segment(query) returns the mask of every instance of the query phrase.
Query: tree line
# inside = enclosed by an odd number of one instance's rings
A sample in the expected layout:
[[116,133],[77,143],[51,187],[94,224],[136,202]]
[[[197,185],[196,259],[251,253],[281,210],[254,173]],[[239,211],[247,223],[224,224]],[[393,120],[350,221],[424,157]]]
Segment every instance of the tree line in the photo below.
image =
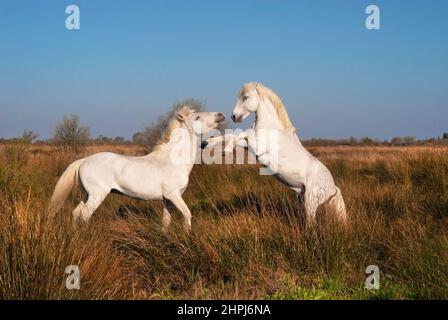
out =
[[40,143],[47,143],[56,145],[68,150],[78,152],[88,145],[103,144],[129,144],[133,143],[147,146],[151,149],[157,143],[173,114],[183,106],[187,105],[195,111],[206,111],[206,106],[204,102],[191,98],[183,101],[174,103],[168,112],[159,116],[157,120],[146,126],[140,131],[133,134],[132,141],[120,136],[111,138],[103,135],[93,138],[89,126],[81,124],[79,116],[75,114],[67,115],[63,116],[62,120],[57,124],[51,137],[45,140],[39,140],[39,135],[31,130],[24,130],[22,136],[10,139],[0,139],[0,143],[4,142],[25,144]]
[[[187,105],[196,111],[206,111],[206,105],[204,102],[191,98],[183,101],[174,103],[168,112],[159,116],[157,120],[146,126],[140,131],[134,133],[131,141],[121,136],[113,137],[109,137],[102,135],[92,139],[90,127],[86,125],[82,125],[78,115],[74,114],[64,116],[55,128],[52,137],[46,140],[39,140],[39,135],[30,130],[25,130],[20,137],[9,139],[0,139],[0,143],[4,142],[29,144],[34,143],[46,143],[53,144],[72,151],[79,151],[83,148],[88,145],[102,144],[106,145],[115,144],[119,145],[128,144],[136,144],[143,145],[150,149],[158,142],[169,120],[177,110],[179,110],[183,105]],[[441,136],[424,140],[419,140],[412,136],[398,137],[394,137],[389,140],[381,140],[365,137],[360,139],[353,137],[346,139],[316,139],[304,140],[303,143],[308,146],[336,146],[340,145],[355,146],[402,146],[423,145],[428,144],[435,145],[439,144],[448,145],[448,132],[444,132]],[[224,129],[226,124],[219,129]]]
[[375,139],[367,137],[359,138],[352,137],[348,139],[315,139],[315,138],[303,141],[303,144],[309,146],[338,146],[342,145],[349,146],[404,146],[427,145],[448,145],[448,132],[438,137],[420,140],[413,136],[394,137],[389,140],[385,139],[383,140]]

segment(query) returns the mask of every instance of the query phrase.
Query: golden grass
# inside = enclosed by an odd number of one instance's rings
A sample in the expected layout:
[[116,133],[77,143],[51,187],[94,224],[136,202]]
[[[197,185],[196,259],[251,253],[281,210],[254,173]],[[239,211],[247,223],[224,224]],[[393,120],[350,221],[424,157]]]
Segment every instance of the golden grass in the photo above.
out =
[[[431,147],[320,147],[310,148],[331,170],[346,199],[349,215],[349,230],[342,230],[322,209],[317,229],[303,231],[299,228],[294,194],[271,177],[257,175],[257,166],[241,165],[195,166],[184,197],[193,214],[193,232],[189,235],[183,234],[180,216],[176,218],[167,236],[160,231],[161,204],[130,199],[112,194],[94,215],[89,225],[74,226],[71,221],[71,211],[78,201],[79,194],[74,194],[53,222],[45,214],[45,208],[58,177],[70,162],[85,155],[65,154],[50,146],[0,146],[0,299],[133,299],[212,298],[301,299],[448,298],[448,149]],[[364,270],[370,264],[378,265],[382,273],[380,291],[364,290]],[[72,264],[79,265],[81,272],[81,290],[65,289],[65,267]],[[134,155],[144,154],[145,149],[134,146],[95,146],[86,150],[86,154],[107,150]]]

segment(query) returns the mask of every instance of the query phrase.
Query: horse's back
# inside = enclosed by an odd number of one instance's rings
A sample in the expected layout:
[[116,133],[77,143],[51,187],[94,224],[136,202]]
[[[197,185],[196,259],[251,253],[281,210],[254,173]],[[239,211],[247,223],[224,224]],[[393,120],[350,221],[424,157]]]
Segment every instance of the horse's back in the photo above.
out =
[[100,152],[85,158],[85,160],[80,168],[80,173],[84,172],[88,172],[95,171],[101,173],[110,172],[110,169],[118,169],[126,163],[128,157],[114,153],[110,152]]
[[79,172],[80,178],[82,183],[86,189],[92,188],[96,186],[104,188],[110,188],[113,184],[115,179],[116,173],[120,171],[125,160],[123,156],[110,152],[100,152],[87,157],[80,167]]

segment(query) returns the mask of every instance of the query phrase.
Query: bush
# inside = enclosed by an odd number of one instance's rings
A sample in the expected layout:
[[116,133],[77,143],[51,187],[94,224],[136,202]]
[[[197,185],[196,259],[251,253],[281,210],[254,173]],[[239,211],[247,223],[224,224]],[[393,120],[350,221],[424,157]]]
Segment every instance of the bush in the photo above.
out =
[[77,152],[81,149],[87,145],[90,140],[90,128],[87,126],[80,126],[79,116],[73,114],[69,116],[64,116],[62,121],[57,126],[54,133],[53,138],[54,142],[59,145],[71,151]]
[[142,131],[138,132],[133,135],[133,142],[139,144],[148,146],[152,149],[156,144],[162,136],[163,132],[174,113],[182,107],[182,106],[187,105],[191,108],[196,111],[206,111],[205,103],[195,99],[190,98],[181,102],[177,102],[172,106],[170,111],[163,115],[159,116],[156,122],[155,122],[150,125],[145,127]]
[[40,135],[35,133],[31,130],[24,130],[24,131],[20,139],[20,141],[26,144],[32,144],[34,140],[38,138],[39,136]]

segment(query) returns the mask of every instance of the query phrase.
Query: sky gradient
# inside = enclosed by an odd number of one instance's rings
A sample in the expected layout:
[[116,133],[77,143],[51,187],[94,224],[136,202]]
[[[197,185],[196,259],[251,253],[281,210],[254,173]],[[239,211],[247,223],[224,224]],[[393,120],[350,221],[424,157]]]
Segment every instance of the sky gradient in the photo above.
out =
[[[179,1],[27,0],[0,0],[0,138],[18,136],[27,128],[47,139],[63,115],[77,113],[83,123],[91,127],[92,135],[121,136],[129,138],[164,112],[175,102],[191,97],[206,101],[208,110],[225,112],[229,119],[236,102],[236,93],[244,82],[259,81],[275,90],[283,100],[300,137],[304,139],[319,138],[371,137],[381,139],[408,135],[420,138],[436,137],[448,130],[448,1],[439,0],[421,1],[367,1],[359,0],[309,1],[263,0]],[[381,10],[381,30],[367,30],[364,25],[367,16],[364,12],[368,4],[377,4]],[[66,5],[78,4],[81,14],[81,30],[68,31],[65,27]],[[235,127],[248,127],[248,123]]]

